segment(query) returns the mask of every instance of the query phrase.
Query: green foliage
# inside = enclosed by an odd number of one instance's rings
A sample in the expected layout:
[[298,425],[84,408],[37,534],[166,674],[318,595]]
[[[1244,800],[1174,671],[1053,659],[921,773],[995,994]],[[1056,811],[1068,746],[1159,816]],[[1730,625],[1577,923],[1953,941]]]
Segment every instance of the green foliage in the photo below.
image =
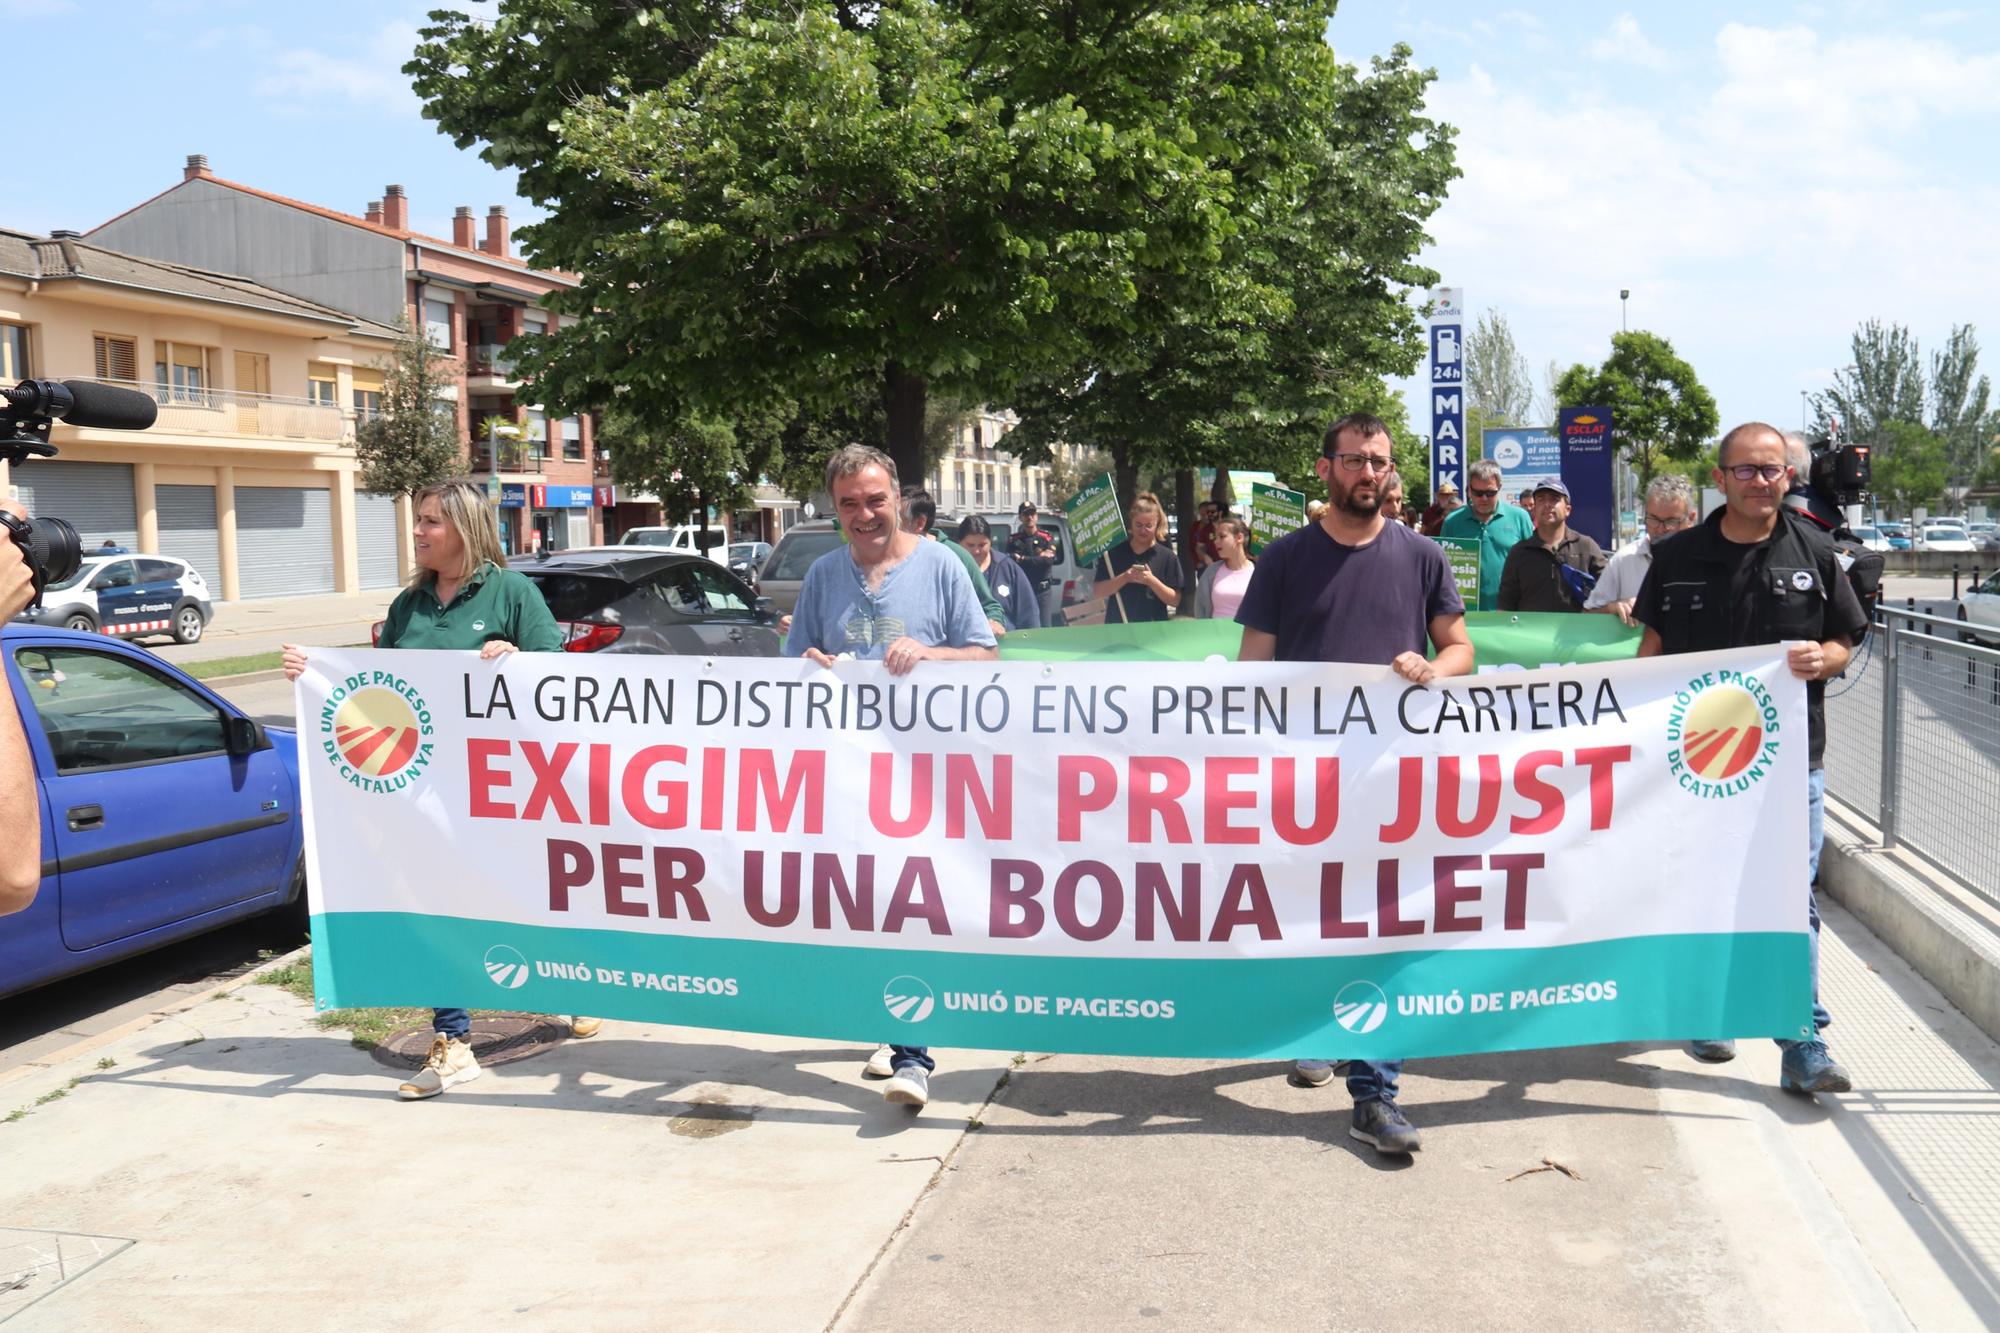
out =
[[1811,397],[1816,429],[1823,432],[1836,420],[1845,436],[1857,442],[1875,444],[1883,439],[1883,429],[1889,421],[1922,422],[1924,414],[1925,375],[1918,343],[1906,326],[1870,319],[1858,327],[1851,340],[1853,362],[1835,375],[1835,383],[1828,391]]
[[1875,448],[1871,462],[1873,492],[1879,500],[1889,501],[1893,511],[1908,514],[1915,506],[1932,505],[1942,497],[1951,475],[1949,452],[1943,436],[1917,423],[1893,420],[1879,424],[1874,435]]
[[1643,488],[1667,461],[1696,459],[1718,430],[1719,414],[1713,397],[1699,381],[1692,367],[1675,353],[1667,339],[1641,330],[1612,335],[1612,355],[1596,370],[1578,363],[1565,372],[1555,386],[1559,406],[1605,405],[1613,410],[1613,446],[1624,451]]
[[388,360],[380,365],[384,373],[381,415],[359,426],[355,448],[360,465],[360,484],[364,490],[386,494],[412,494],[425,487],[463,473],[465,466],[464,446],[458,434],[452,401],[442,396],[455,384],[446,355],[431,345],[422,332],[405,319]]
[[[1518,349],[1505,315],[1497,309],[1489,307],[1463,339],[1463,382],[1469,429],[1472,411],[1478,410],[1484,425],[1497,427],[1542,424],[1530,420],[1536,398],[1527,359]],[[1468,429],[1468,441],[1480,439]]]
[[[2000,429],[2000,413],[1992,412],[1990,378],[1977,374],[1979,346],[1973,325],[1954,325],[1943,350],[1932,354],[1926,370],[1919,343],[1906,326],[1869,320],[1858,327],[1851,340],[1852,362],[1836,374],[1833,387],[1810,398],[1819,431],[1838,421],[1846,438],[1875,446],[1878,476],[1883,459],[1906,445],[1927,457],[1927,450],[1912,434],[1896,427],[1926,424],[1941,442],[1948,485],[1977,481],[1991,466],[1991,449]],[[1911,477],[1928,478],[1928,463],[1913,467]]]

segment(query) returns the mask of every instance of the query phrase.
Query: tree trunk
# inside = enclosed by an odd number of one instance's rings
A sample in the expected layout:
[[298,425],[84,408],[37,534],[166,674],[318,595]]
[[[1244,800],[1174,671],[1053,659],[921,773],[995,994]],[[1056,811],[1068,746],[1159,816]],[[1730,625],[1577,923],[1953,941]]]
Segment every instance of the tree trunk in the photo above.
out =
[[1184,578],[1183,596],[1184,600],[1193,588],[1196,570],[1195,553],[1195,534],[1197,503],[1196,495],[1197,477],[1194,469],[1182,468],[1176,474],[1175,501],[1180,533],[1180,555]]
[[924,484],[922,451],[928,387],[926,379],[910,373],[899,363],[891,361],[886,365],[883,380],[883,398],[887,421],[887,451],[896,465],[900,482],[905,486],[920,486]]
[[1122,509],[1128,511],[1138,491],[1138,475],[1133,446],[1128,441],[1113,441],[1110,445],[1110,452],[1114,461],[1113,477],[1117,498]]

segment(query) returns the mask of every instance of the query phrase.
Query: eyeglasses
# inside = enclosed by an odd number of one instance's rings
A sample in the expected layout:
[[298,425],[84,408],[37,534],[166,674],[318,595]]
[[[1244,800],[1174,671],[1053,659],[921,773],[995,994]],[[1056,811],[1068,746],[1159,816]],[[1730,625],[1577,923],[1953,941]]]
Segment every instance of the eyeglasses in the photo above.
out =
[[1649,528],[1677,529],[1687,526],[1692,520],[1692,516],[1686,514],[1662,518],[1649,512],[1644,515],[1644,523]]
[[1748,482],[1754,479],[1760,479],[1768,483],[1777,481],[1787,470],[1784,465],[1772,464],[1738,464],[1721,469],[1731,474],[1738,482]]
[[1393,459],[1353,453],[1343,453],[1330,456],[1347,472],[1359,472],[1365,468],[1376,473],[1391,471],[1395,465]]
[[1469,494],[1475,497],[1484,498],[1491,498],[1496,496],[1500,493],[1499,488],[1482,489],[1474,487],[1469,489]]

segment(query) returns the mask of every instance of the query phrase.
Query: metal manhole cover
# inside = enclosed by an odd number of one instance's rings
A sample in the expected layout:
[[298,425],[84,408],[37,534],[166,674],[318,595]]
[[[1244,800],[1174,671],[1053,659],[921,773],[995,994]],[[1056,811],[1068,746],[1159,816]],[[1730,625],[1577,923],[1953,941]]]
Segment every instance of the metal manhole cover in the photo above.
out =
[[[475,1056],[483,1066],[504,1064],[534,1056],[567,1039],[571,1033],[567,1019],[557,1016],[512,1012],[498,1012],[473,1015],[469,1037]],[[428,1057],[434,1034],[427,1024],[400,1029],[374,1047],[372,1054],[377,1061],[398,1069],[419,1069]]]

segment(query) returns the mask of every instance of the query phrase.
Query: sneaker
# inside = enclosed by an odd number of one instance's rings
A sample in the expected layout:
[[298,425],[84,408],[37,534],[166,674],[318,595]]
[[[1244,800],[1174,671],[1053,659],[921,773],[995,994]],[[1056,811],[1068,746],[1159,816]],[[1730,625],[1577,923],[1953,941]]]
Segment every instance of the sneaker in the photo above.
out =
[[595,1035],[601,1030],[604,1020],[597,1017],[571,1016],[569,1022],[572,1038],[584,1039]]
[[1696,1060],[1714,1064],[1725,1063],[1734,1059],[1736,1055],[1736,1045],[1733,1039],[1722,1040],[1696,1040],[1689,1043],[1689,1052]]
[[1782,1055],[1780,1085],[1784,1090],[1808,1094],[1850,1092],[1852,1087],[1851,1078],[1845,1069],[1831,1057],[1823,1041],[1813,1040],[1786,1046]]
[[909,1064],[895,1070],[884,1090],[885,1100],[891,1103],[922,1107],[928,1103],[928,1072],[921,1065]]
[[874,1052],[866,1063],[863,1072],[864,1077],[880,1079],[890,1078],[895,1072],[893,1064],[893,1049],[887,1045],[882,1045]]
[[1350,1137],[1372,1144],[1379,1152],[1392,1155],[1407,1155],[1421,1149],[1421,1137],[1393,1102],[1373,1099],[1355,1103],[1350,1131]]
[[1294,1062],[1293,1073],[1300,1083],[1312,1087],[1323,1087],[1332,1082],[1334,1078],[1345,1071],[1348,1062],[1301,1059]]
[[482,1072],[471,1046],[467,1041],[440,1034],[435,1035],[426,1063],[416,1074],[399,1086],[399,1096],[407,1101],[434,1097],[450,1087],[477,1079]]

